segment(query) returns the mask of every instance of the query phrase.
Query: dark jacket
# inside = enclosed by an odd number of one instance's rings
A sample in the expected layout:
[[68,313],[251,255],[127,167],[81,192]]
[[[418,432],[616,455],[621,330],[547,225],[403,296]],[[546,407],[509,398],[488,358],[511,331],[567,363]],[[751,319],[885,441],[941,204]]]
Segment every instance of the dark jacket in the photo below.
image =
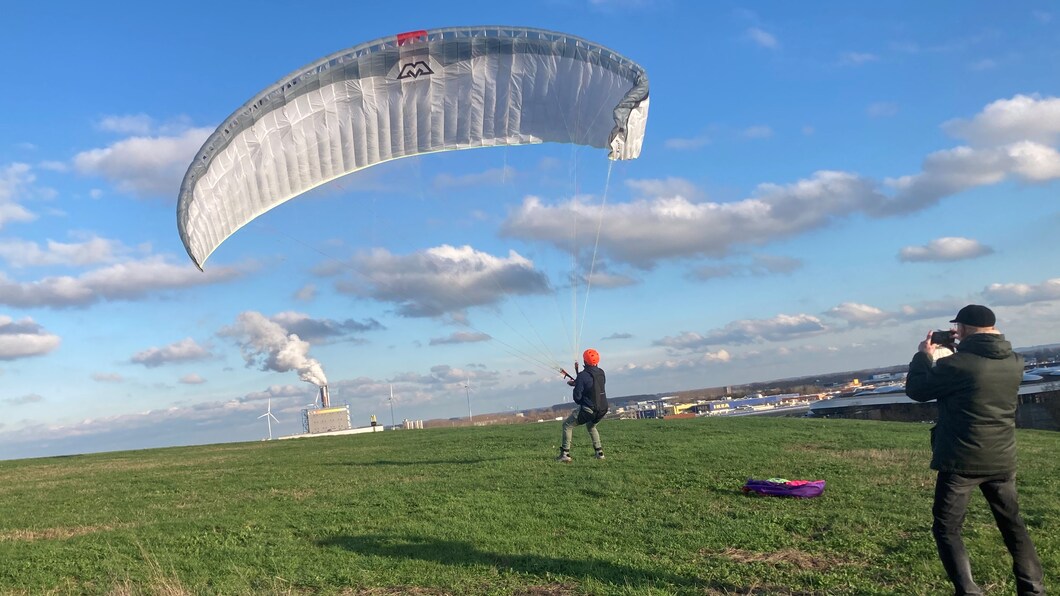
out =
[[932,470],[968,475],[987,475],[1014,472],[1016,468],[1015,416],[1018,399],[1017,394],[1023,372],[1023,358],[1012,350],[1011,344],[1001,334],[974,334],[960,341],[955,355],[938,360],[933,368],[931,360],[925,353],[917,352],[911,361],[905,387],[906,394],[912,399],[922,402],[938,400],[938,421],[932,432]]
[[579,372],[575,380],[573,392],[573,398],[576,404],[593,412],[597,421],[603,418],[608,410],[608,403],[606,397],[606,378],[603,370],[596,366],[586,365],[584,369]]

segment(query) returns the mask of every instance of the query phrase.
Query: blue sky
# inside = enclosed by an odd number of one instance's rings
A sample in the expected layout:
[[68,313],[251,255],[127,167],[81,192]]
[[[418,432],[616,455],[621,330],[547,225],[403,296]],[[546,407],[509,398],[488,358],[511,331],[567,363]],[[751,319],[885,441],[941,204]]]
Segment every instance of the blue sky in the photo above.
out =
[[[71,4],[61,11],[24,2],[4,9],[0,144],[0,458],[259,439],[268,431],[259,416],[271,398],[275,435],[300,431],[300,411],[317,391],[263,345],[271,331],[327,375],[333,403],[349,402],[356,426],[374,414],[389,422],[389,386],[393,385],[397,420],[466,416],[466,379],[476,413],[521,409],[565,401],[569,389],[547,366],[570,365],[584,347],[599,349],[612,396],[662,392],[898,364],[907,361],[927,329],[942,328],[962,304],[994,306],[1002,329],[1017,347],[1056,342],[1060,311],[1057,181],[1060,175],[1060,90],[1053,65],[1060,59],[1060,12],[1049,3],[918,2],[817,4],[583,0],[504,3],[484,10],[481,3],[324,4],[304,9],[281,3]],[[651,82],[651,106],[642,156],[610,168],[603,150],[557,144],[435,154],[383,164],[323,186],[260,217],[221,245],[201,272],[188,260],[176,231],[175,202],[182,175],[207,135],[246,100],[297,67],[362,42],[415,29],[488,24],[529,26],[577,35],[611,48],[644,66]],[[512,268],[533,273],[502,285],[493,280]],[[594,246],[597,252],[588,299],[585,282]],[[454,283],[467,290],[453,301]]]

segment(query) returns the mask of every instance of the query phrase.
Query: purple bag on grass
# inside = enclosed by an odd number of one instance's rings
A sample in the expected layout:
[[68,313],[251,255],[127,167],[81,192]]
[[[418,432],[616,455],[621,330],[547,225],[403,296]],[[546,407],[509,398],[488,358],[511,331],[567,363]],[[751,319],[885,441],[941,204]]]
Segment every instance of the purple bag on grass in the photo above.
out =
[[742,487],[742,492],[768,496],[783,496],[801,498],[812,498],[820,496],[825,489],[825,480],[788,480],[780,478],[773,478],[765,480],[748,479],[747,483]]

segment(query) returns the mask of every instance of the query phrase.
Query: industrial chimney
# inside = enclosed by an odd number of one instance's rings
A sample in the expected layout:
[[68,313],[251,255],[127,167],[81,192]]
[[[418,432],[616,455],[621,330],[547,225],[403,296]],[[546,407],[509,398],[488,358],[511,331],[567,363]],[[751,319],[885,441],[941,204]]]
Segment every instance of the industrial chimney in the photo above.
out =
[[320,400],[323,408],[330,408],[330,400],[329,396],[328,387],[325,385],[320,387]]

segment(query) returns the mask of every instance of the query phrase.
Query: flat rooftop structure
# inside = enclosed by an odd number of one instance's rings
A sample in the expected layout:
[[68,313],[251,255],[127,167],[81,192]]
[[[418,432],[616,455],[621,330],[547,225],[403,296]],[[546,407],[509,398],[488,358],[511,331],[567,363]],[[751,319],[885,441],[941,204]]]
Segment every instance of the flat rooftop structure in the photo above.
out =
[[359,434],[367,433],[380,432],[384,432],[384,427],[380,426],[373,427],[369,426],[349,429],[314,433],[305,433],[294,435],[282,436],[278,439],[290,439],[311,437],[332,436]]

